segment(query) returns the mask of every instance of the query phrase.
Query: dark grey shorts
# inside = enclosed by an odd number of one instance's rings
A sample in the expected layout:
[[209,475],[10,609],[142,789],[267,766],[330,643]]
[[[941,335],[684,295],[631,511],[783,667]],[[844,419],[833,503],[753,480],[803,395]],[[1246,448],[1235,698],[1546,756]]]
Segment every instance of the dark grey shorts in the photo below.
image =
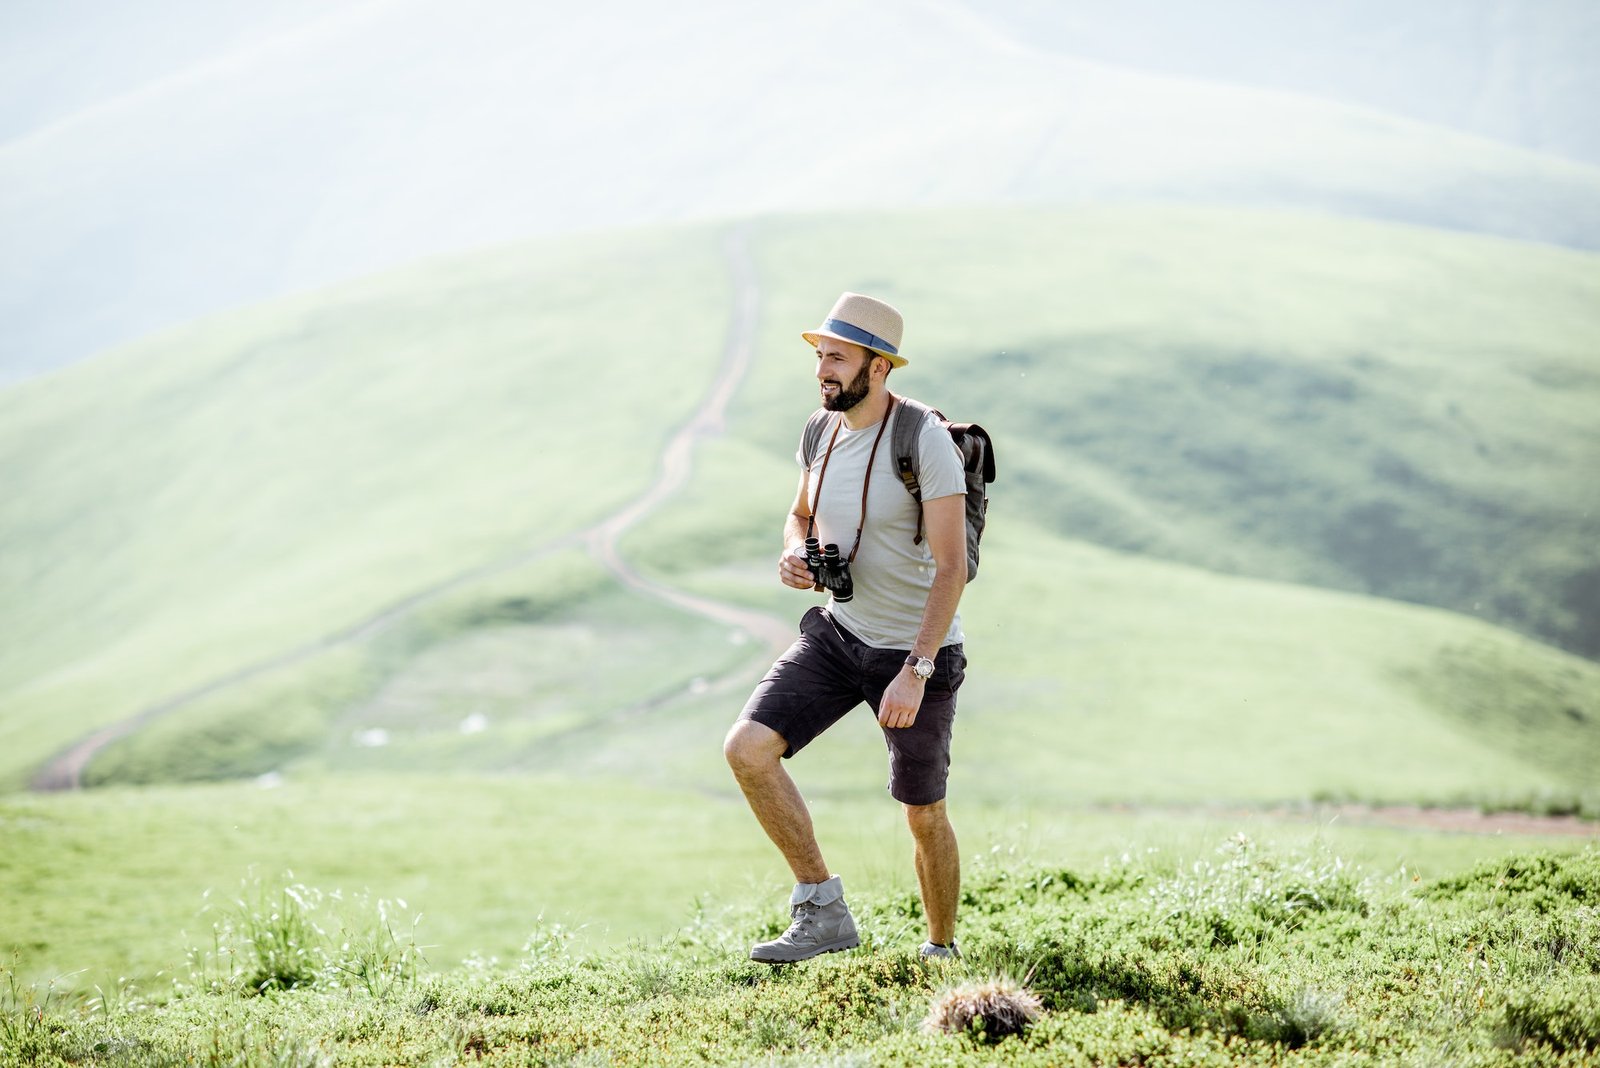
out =
[[[885,690],[904,665],[909,650],[885,650],[868,646],[838,624],[820,607],[813,607],[802,617],[798,640],[777,660],[749,698],[739,718],[760,723],[779,733],[788,745],[783,757],[790,758],[863,701],[876,713]],[[882,729],[890,759],[889,793],[898,801],[912,805],[930,804],[945,798],[957,690],[963,681],[966,661],[962,644],[942,647],[935,656],[935,673],[924,685],[924,698],[912,727]]]

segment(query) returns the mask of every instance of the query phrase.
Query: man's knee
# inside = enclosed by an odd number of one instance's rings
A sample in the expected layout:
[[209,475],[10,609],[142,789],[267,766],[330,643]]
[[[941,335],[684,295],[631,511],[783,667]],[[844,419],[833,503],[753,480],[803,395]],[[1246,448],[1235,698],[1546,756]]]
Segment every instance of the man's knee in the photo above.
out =
[[724,741],[724,757],[736,774],[758,772],[776,765],[787,748],[787,744],[780,734],[768,727],[752,720],[740,719],[730,729]]
[[908,825],[913,835],[920,838],[926,836],[940,836],[949,833],[950,826],[946,809],[945,800],[941,800],[925,805],[903,804]]

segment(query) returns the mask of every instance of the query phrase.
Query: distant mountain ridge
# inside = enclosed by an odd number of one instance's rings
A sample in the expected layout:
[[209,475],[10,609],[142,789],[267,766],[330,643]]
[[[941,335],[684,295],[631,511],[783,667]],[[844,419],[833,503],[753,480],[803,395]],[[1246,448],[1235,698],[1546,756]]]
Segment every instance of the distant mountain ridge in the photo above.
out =
[[[246,19],[196,14],[187,0],[171,0],[173,20],[150,16],[97,40],[101,51],[137,50],[142,35],[192,23],[196,43],[156,50],[187,66],[164,77],[124,59],[100,96],[9,117],[14,134],[0,148],[0,382],[13,380],[222,308],[317,287],[428,255],[553,232],[785,211],[1128,199],[1295,207],[1600,248],[1600,169],[1336,102],[1086,62],[1054,50],[1060,39],[1017,35],[989,12],[937,0],[751,8],[722,0],[690,10],[621,0],[557,9],[484,0],[333,4]],[[94,51],[51,46],[53,27],[33,25],[15,46],[18,99],[59,77],[34,52],[87,65]]]
[[1600,98],[1600,66],[1591,61],[1600,47],[1600,7],[1583,0],[1547,0],[1537,3],[1479,0],[1399,5],[1381,0],[1331,0],[1313,5],[1277,3],[1272,0],[1220,0],[1202,5],[1176,5],[1158,0],[1127,0],[1113,5],[1084,0],[985,0],[982,10],[998,24],[1031,44],[1080,58],[1168,74],[1309,94],[1359,105],[1593,165],[1600,164],[1600,126],[1595,120],[1593,101]]

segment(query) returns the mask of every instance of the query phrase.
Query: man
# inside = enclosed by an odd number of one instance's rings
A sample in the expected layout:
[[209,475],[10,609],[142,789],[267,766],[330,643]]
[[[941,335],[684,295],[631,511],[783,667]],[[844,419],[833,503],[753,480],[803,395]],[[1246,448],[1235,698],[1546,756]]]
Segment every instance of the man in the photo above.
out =
[[787,586],[808,592],[818,587],[803,546],[811,530],[822,544],[834,543],[847,562],[854,596],[831,588],[829,604],[805,612],[799,637],[759,684],[725,740],[725,756],[758,821],[787,861],[797,882],[790,900],[792,924],[780,938],[754,946],[752,960],[785,964],[860,944],[840,880],[824,862],[805,802],[782,763],[863,701],[876,713],[889,752],[889,793],[902,804],[915,845],[915,867],[929,931],[922,956],[957,956],[954,933],[960,879],[957,843],[944,806],[956,693],[966,666],[957,606],[966,582],[965,477],[961,457],[945,428],[927,418],[918,439],[921,510],[898,476],[884,429],[895,417],[924,418],[898,402],[886,386],[889,372],[908,363],[899,351],[903,322],[898,310],[871,297],[845,292],[821,327],[801,335],[815,350],[822,406],[830,413],[815,457],[798,456],[803,470],[794,504],[786,520],[777,577]]

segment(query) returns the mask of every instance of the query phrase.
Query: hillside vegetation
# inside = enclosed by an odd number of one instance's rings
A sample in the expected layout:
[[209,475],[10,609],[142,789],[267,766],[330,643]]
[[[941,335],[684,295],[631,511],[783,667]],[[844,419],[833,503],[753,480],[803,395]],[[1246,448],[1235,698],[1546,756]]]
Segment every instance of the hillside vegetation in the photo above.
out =
[[[1443,799],[1591,789],[1600,742],[1600,669],[1460,616],[1282,585],[1284,579],[1441,604],[1585,646],[1596,624],[1582,591],[1597,567],[1591,478],[1599,270],[1586,254],[1390,227],[1288,216],[1128,208],[1050,212],[996,211],[768,221],[750,228],[763,300],[755,369],[740,385],[727,438],[704,444],[690,491],[627,539],[627,554],[671,579],[795,618],[802,601],[766,582],[778,518],[792,490],[794,433],[814,400],[798,332],[845,286],[885,293],[908,311],[911,364],[892,384],[991,427],[1003,457],[984,572],[967,597],[974,670],[968,789],[1004,795],[1019,760],[1031,787],[1074,799],[1346,796]],[[759,658],[721,633],[616,590],[561,540],[642,489],[664,438],[709,389],[725,330],[728,283],[715,229],[506,249],[220,320],[1,395],[0,453],[20,492],[0,503],[12,597],[0,605],[0,723],[12,782],[77,735],[238,667],[300,648],[283,666],[183,706],[90,767],[92,781],[144,782],[260,773],[289,767],[644,768],[672,782],[700,778],[734,700],[709,682]],[[1263,584],[1151,561],[1155,556],[1276,581]],[[447,594],[386,617],[385,609],[454,580]],[[844,747],[873,761],[870,731]],[[385,730],[389,746],[361,746],[370,729]],[[617,730],[628,707],[657,710]]]
[[[775,969],[742,959],[747,944],[780,928],[745,911],[706,908],[669,937],[605,954],[574,953],[558,931],[530,939],[516,960],[430,973],[394,903],[330,898],[312,886],[260,884],[216,913],[209,939],[176,968],[173,992],[154,1001],[138,989],[104,994],[85,1008],[14,980],[0,995],[0,1064],[401,1064],[424,1063],[676,1065],[729,1064],[1019,1065],[1164,1064],[1334,1065],[1355,1061],[1581,1065],[1600,1055],[1600,855],[1535,853],[1505,857],[1424,884],[1404,870],[1362,870],[1325,848],[1284,852],[1239,836],[1198,857],[1127,856],[1087,870],[1013,859],[980,866],[963,891],[965,956],[959,963],[925,963],[909,947],[920,909],[915,894],[856,895],[853,903],[867,940],[859,951]],[[995,988],[1035,995],[1031,1026],[1008,1036],[997,1013],[958,1012]]]
[[[759,911],[762,923],[782,916],[792,878],[721,766],[682,786],[587,770],[516,776],[418,771],[288,775],[280,781],[115,787],[63,794],[12,794],[0,800],[0,962],[26,983],[51,981],[62,993],[112,989],[125,977],[150,995],[166,985],[188,948],[208,941],[211,923],[235,901],[278,880],[407,902],[391,912],[398,931],[413,924],[431,967],[445,972],[474,957],[514,962],[527,941],[555,936],[586,953],[653,943],[732,902]],[[1220,839],[1241,832],[1293,851],[1323,843],[1353,863],[1435,877],[1519,850],[1582,850],[1580,836],[1454,835],[1362,824],[1313,809],[1282,815],[1196,810],[1119,811],[1065,804],[1052,797],[995,804],[958,788],[955,821],[967,866],[1003,857],[1052,858],[1054,863],[1093,870],[1108,856],[1204,856]],[[814,790],[811,809],[830,863],[854,894],[902,896],[916,892],[909,837],[899,807],[881,791],[868,798]],[[795,769],[809,787],[814,761]],[[702,740],[714,752],[722,732]]]

